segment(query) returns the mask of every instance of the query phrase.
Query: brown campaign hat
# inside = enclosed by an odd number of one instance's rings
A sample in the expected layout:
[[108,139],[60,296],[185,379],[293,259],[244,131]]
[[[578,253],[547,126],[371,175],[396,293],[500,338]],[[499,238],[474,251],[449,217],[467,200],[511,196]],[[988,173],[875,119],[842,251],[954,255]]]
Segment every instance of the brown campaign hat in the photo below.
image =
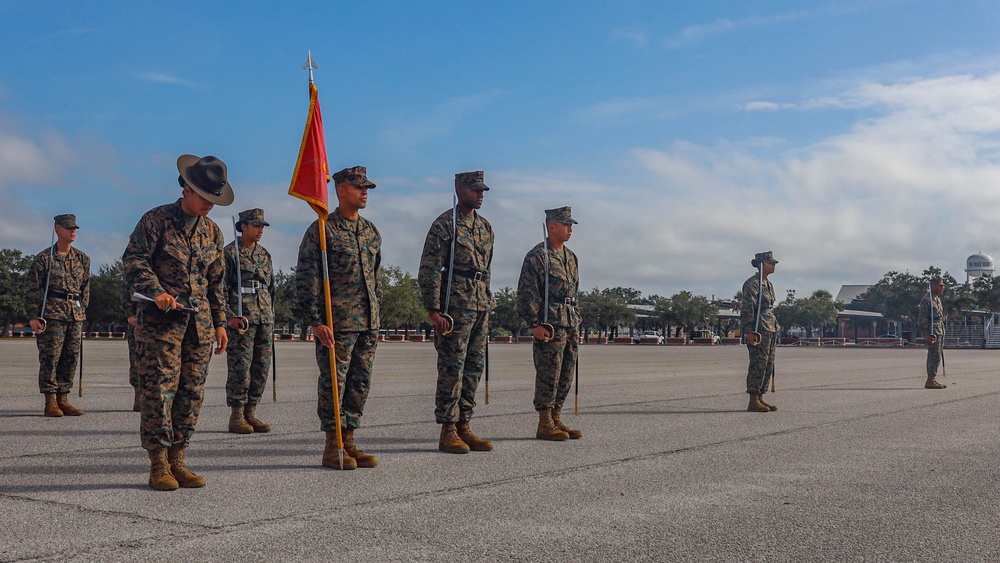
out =
[[231,204],[234,199],[233,191],[227,179],[227,167],[223,161],[214,156],[199,157],[194,155],[186,154],[179,157],[177,161],[178,171],[185,183],[206,200],[218,205],[226,206]]

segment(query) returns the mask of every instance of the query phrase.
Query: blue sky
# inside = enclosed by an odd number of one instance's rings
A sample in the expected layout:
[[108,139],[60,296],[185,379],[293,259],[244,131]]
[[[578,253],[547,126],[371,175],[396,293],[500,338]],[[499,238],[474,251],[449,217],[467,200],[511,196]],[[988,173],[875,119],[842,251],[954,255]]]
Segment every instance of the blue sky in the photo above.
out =
[[215,155],[227,162],[237,201],[210,214],[229,233],[230,217],[243,209],[263,207],[271,224],[262,241],[282,269],[292,267],[303,229],[315,218],[307,205],[286,195],[307,110],[307,73],[300,67],[309,48],[321,67],[316,72],[332,169],[364,164],[378,186],[363,213],[382,230],[384,261],[414,273],[429,222],[450,205],[454,172],[482,169],[491,188],[482,211],[497,232],[494,289],[515,284],[523,255],[540,238],[543,209],[571,204],[580,222],[569,245],[579,254],[584,288],[626,286],[666,297],[680,290],[730,297],[753,272],[748,262],[756,251],[773,250],[781,262],[773,279],[778,290],[837,292],[841,284],[874,283],[888,270],[920,271],[933,264],[962,279],[965,258],[974,252],[1000,253],[1000,189],[1000,3],[985,1],[682,2],[661,0],[509,2],[117,2],[0,0],[0,48],[0,245],[34,253],[47,246],[52,215],[75,212],[82,226],[77,245],[99,265],[117,259],[142,212],[178,197],[175,162],[179,154]]

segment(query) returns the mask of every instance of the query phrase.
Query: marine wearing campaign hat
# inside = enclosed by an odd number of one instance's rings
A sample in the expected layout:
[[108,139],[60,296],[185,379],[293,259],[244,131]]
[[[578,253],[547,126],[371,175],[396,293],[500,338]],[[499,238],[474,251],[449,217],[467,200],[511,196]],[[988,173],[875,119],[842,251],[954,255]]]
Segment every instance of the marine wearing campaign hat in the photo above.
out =
[[226,206],[231,204],[235,198],[232,188],[227,179],[227,167],[223,161],[214,156],[199,157],[191,154],[180,155],[177,161],[177,168],[184,185],[188,186],[204,199],[218,205]]
[[138,306],[135,336],[140,348],[136,367],[142,389],[140,439],[150,461],[149,485],[156,490],[173,490],[179,487],[193,488],[205,486],[205,478],[191,472],[186,466],[185,453],[196,426],[204,394],[204,385],[212,352],[222,354],[228,343],[225,291],[224,237],[218,225],[207,216],[215,205],[230,205],[234,198],[225,163],[216,157],[184,154],[177,161],[182,197],[174,203],[156,207],[145,213],[135,226],[122,257],[125,281],[130,290],[152,297],[155,301]]

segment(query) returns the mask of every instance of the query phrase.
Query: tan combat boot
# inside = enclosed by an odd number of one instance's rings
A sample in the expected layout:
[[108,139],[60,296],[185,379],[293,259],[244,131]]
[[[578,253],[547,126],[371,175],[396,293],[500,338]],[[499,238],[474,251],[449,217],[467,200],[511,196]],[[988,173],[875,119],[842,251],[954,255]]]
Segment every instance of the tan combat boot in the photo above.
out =
[[446,422],[441,425],[441,433],[439,441],[439,450],[448,453],[462,454],[469,453],[470,449],[468,445],[457,435],[455,423]]
[[184,456],[186,445],[174,445],[168,451],[167,458],[170,466],[170,470],[176,481],[180,487],[189,488],[196,488],[205,486],[206,480],[203,476],[197,475],[189,471],[185,465]]
[[366,454],[359,449],[354,441],[354,429],[348,428],[343,428],[342,431],[345,452],[356,461],[357,467],[362,468],[372,468],[377,466],[378,462],[376,456],[372,455]]
[[232,433],[243,434],[254,433],[254,428],[244,419],[243,405],[236,405],[231,408],[231,416],[229,420],[228,431]]
[[265,433],[271,431],[271,426],[264,423],[255,417],[256,403],[247,403],[243,410],[245,422],[250,425],[255,433]]
[[770,412],[770,409],[765,405],[761,403],[760,399],[760,395],[756,394],[751,394],[749,399],[749,403],[747,409],[748,412]]
[[49,417],[62,417],[64,414],[57,404],[56,393],[44,393],[45,397],[44,416]]
[[577,430],[571,429],[564,424],[562,422],[560,418],[561,410],[554,408],[552,411],[552,418],[554,426],[560,430],[568,434],[570,439],[581,439],[583,434],[581,430]]
[[141,391],[140,387],[134,387],[134,400],[132,408],[133,412],[141,412]]
[[461,421],[456,424],[456,431],[459,438],[464,443],[473,451],[491,451],[493,448],[493,442],[481,439],[471,431],[468,421]]
[[935,376],[929,376],[925,384],[925,389],[943,389],[947,387],[946,385],[941,383],[937,382]]
[[770,404],[765,402],[763,398],[763,394],[759,395],[758,396],[758,400],[760,404],[768,408],[769,411],[774,411],[778,410],[776,406]]
[[173,475],[167,457],[167,450],[162,449],[148,451],[148,456],[151,464],[150,468],[149,485],[152,488],[159,491],[165,491],[176,490],[179,486],[178,482]]
[[[338,452],[336,435],[336,431],[326,431],[326,440],[325,447],[322,459],[322,465],[329,468],[339,470],[341,469]],[[343,458],[343,470],[355,470],[358,466],[357,461],[346,452],[346,443]]]
[[57,393],[57,404],[62,413],[67,416],[80,416],[84,414],[84,411],[73,406],[68,403],[68,393]]
[[552,441],[564,441],[570,438],[568,433],[561,430],[555,426],[552,417],[552,412],[547,409],[538,411],[539,419],[536,435],[537,439]]

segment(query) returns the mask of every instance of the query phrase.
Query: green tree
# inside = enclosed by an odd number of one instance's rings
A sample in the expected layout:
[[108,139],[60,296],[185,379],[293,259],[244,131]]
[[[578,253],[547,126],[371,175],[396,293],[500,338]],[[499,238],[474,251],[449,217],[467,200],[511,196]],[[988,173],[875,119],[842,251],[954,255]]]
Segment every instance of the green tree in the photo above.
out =
[[292,333],[297,322],[301,317],[297,315],[296,304],[296,297],[294,283],[294,266],[288,273],[281,270],[274,274],[275,292],[272,301],[274,309],[275,323],[275,328],[285,326],[288,333]]
[[494,293],[495,307],[491,313],[490,326],[503,329],[513,335],[519,334],[519,331],[526,326],[520,317],[517,311],[517,293],[515,289],[509,286],[507,286]]
[[820,289],[813,292],[811,296],[802,300],[802,305],[800,311],[800,320],[799,325],[804,328],[811,334],[813,328],[818,328],[825,329],[826,325],[836,322],[837,313],[842,307],[834,301],[833,295],[828,291]]
[[711,326],[712,321],[714,321],[718,311],[706,296],[696,296],[692,292],[685,290],[672,295],[670,299],[672,312],[677,323],[685,328],[689,335],[697,326]]
[[421,300],[419,288],[416,281],[408,272],[404,272],[399,266],[383,265],[379,270],[383,291],[382,300],[380,306],[380,320],[382,327],[395,329],[402,328],[408,333],[411,328],[417,328],[422,322],[426,322],[428,318]]
[[[920,276],[892,271],[886,273],[882,279],[860,296],[868,310],[880,312],[889,321],[899,322],[904,330],[914,330],[920,301],[928,291],[930,279],[940,275],[944,282],[946,294],[953,288],[958,285],[955,279],[947,273],[942,274],[942,270],[930,265]],[[956,306],[960,307],[966,297],[961,296],[953,303],[942,298],[942,303],[948,315],[958,312],[954,310]]]
[[584,324],[588,329],[592,327],[609,337],[617,335],[617,326],[634,322],[636,315],[635,311],[628,306],[628,302],[625,295],[619,292],[620,288],[600,290],[595,287],[590,293],[581,293],[579,303]]
[[976,278],[972,285],[974,295],[977,307],[992,312],[1000,311],[1000,277],[992,276],[984,276]]
[[0,249],[0,335],[5,335],[12,323],[26,322],[28,318],[24,300],[24,291],[25,277],[35,257],[23,255],[19,249]]
[[102,265],[97,274],[91,275],[90,286],[90,300],[86,312],[88,326],[110,331],[116,326],[122,326],[126,323],[127,315],[121,299],[121,288],[123,280],[123,262],[119,260],[114,263]]

